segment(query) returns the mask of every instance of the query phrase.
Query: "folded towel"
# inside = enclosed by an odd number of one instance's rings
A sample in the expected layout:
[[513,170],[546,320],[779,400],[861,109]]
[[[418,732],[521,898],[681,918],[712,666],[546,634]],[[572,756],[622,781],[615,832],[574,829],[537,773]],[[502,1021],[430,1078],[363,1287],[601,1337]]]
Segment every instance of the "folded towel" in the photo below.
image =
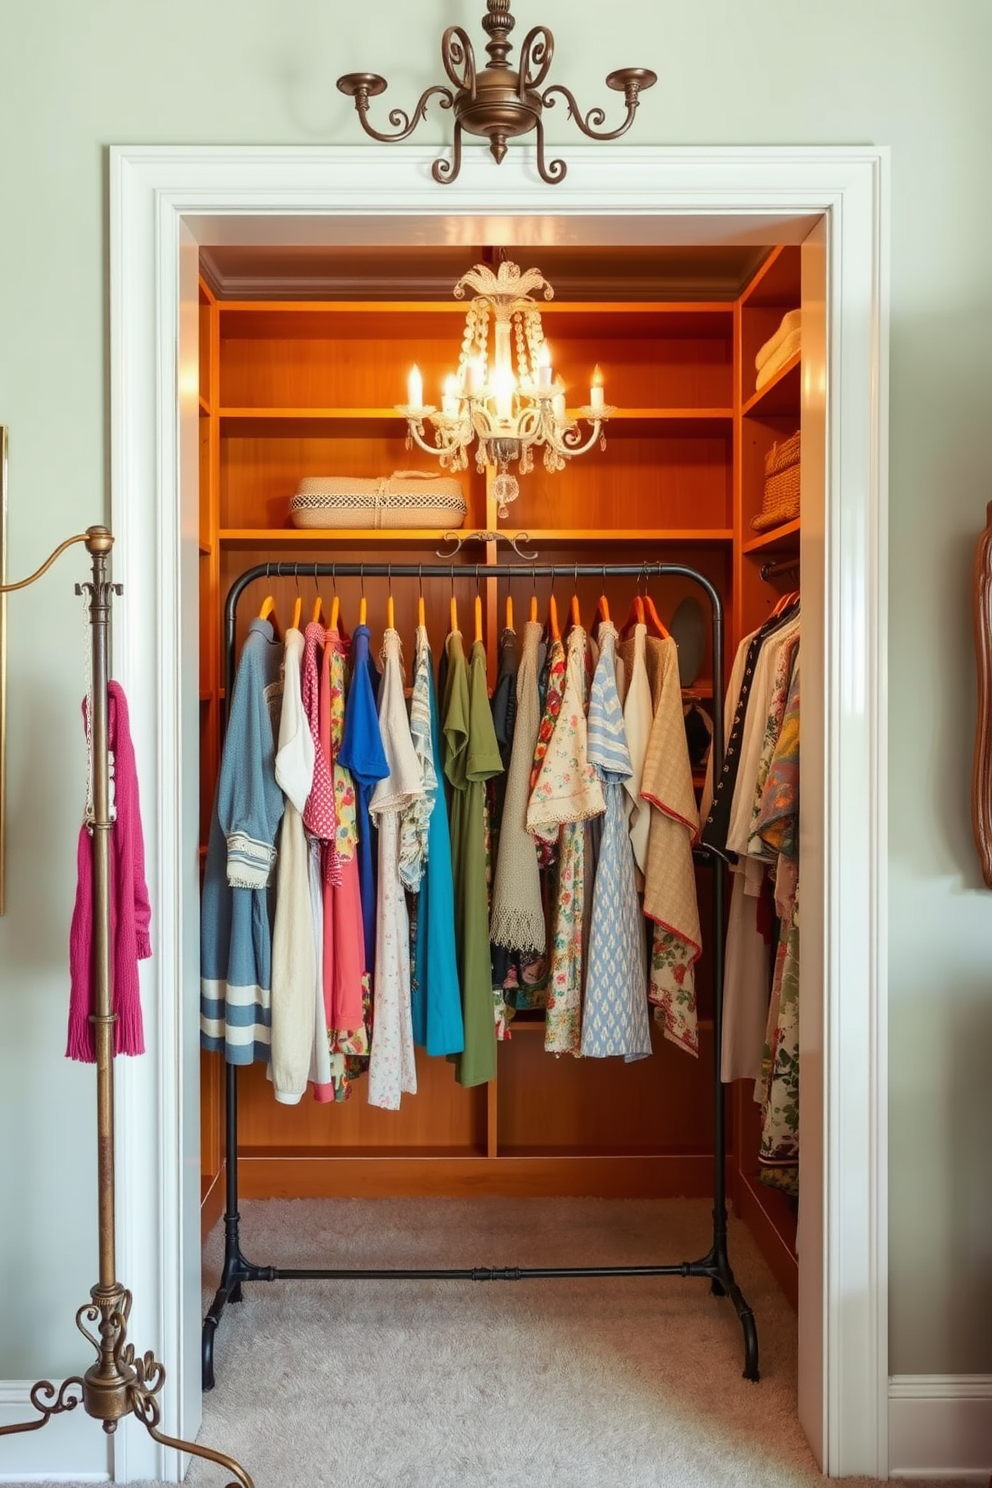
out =
[[781,369],[801,348],[801,333],[800,329],[795,329],[781,343],[778,349],[762,366],[757,375],[756,382],[756,391],[758,391],[776,375]]
[[755,358],[755,368],[760,371],[764,365],[775,353],[788,336],[799,331],[801,324],[801,309],[795,309],[785,314],[776,332],[760,349]]

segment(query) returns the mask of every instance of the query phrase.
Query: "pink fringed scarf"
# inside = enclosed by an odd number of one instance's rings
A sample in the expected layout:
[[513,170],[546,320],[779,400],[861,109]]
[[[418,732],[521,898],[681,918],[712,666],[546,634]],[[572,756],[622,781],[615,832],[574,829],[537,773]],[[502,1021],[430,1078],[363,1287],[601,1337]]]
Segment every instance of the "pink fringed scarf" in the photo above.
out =
[[[144,1046],[137,961],[152,955],[149,936],[150,906],[144,871],[144,853],[137,778],[126,700],[119,683],[108,683],[108,745],[114,756],[114,796],[117,817],[110,833],[110,929],[111,1003],[117,1019],[114,1025],[114,1054],[143,1054]],[[69,936],[70,997],[67,1057],[84,1062],[96,1062],[94,1027],[89,1018],[96,1008],[92,960],[93,936],[93,866],[92,837],[85,823],[80,831],[77,850],[77,889]],[[84,727],[87,707],[83,701]]]

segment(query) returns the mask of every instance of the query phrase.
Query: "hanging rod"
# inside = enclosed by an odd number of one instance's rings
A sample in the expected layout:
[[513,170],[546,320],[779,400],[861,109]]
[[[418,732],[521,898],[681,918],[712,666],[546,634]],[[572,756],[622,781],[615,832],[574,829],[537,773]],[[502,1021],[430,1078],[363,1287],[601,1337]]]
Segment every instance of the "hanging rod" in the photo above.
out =
[[799,572],[800,562],[798,556],[782,560],[765,562],[760,569],[760,576],[763,581],[788,573]]
[[697,582],[708,594],[717,627],[722,626],[722,602],[714,585],[697,570],[684,565],[661,562],[588,564],[562,563],[418,563],[352,562],[320,563],[280,561],[258,564],[240,574],[230,587],[225,604],[225,619],[233,627],[238,600],[246,587],[257,580],[278,578],[305,579],[331,578],[423,578],[466,579],[477,583],[483,578],[535,578],[624,577],[647,579],[654,577],[685,577]]

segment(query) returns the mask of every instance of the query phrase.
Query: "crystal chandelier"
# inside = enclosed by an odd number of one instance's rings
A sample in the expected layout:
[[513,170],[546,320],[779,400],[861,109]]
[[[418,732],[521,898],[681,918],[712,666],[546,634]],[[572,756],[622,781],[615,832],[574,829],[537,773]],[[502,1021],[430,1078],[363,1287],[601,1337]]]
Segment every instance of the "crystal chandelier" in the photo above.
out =
[[[577,419],[566,412],[564,385],[554,377],[549,344],[544,337],[540,311],[530,292],[541,290],[545,299],[553,299],[553,289],[536,268],[522,272],[517,265],[503,259],[497,270],[479,263],[456,283],[453,295],[461,300],[469,287],[476,292],[468,307],[457,371],[444,379],[440,409],[424,403],[422,374],[416,365],[410,372],[407,403],[396,407],[408,422],[407,443],[439,459],[442,467],[455,471],[468,468],[470,446],[476,441],[475,460],[480,474],[488,465],[497,471],[492,490],[500,517],[507,516],[507,505],[519,495],[519,484],[507,467],[514,462],[522,475],[533,470],[533,448],[542,447],[545,468],[552,473],[563,469],[567,459],[588,452],[597,442],[606,449],[602,426],[616,409],[606,405],[602,374],[597,366],[593,374],[588,405],[576,409]],[[434,445],[425,438],[425,420],[433,426]],[[592,424],[588,433],[579,427],[579,418]]]

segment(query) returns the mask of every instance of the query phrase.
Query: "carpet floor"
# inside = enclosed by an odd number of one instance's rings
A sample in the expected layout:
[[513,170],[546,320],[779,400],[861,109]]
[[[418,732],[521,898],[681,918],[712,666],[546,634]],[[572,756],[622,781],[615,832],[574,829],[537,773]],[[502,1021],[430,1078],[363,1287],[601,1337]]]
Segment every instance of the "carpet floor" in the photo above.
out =
[[[261,1488],[600,1488],[811,1488],[824,1484],[797,1422],[797,1323],[744,1228],[731,1219],[730,1253],[735,1275],[757,1317],[762,1382],[742,1380],[742,1331],[729,1301],[712,1297],[706,1282],[678,1278],[542,1280],[487,1284],[447,1281],[281,1282],[246,1285],[244,1304],[228,1307],[216,1337],[216,1388],[205,1399],[201,1442],[236,1456]],[[247,1201],[241,1205],[243,1248],[253,1263],[282,1266],[470,1266],[655,1264],[699,1258],[709,1247],[709,1205],[706,1201],[482,1199]],[[204,1257],[204,1296],[211,1296],[221,1267],[220,1227],[209,1238]],[[213,1465],[194,1460],[186,1477],[189,1488],[223,1484],[226,1475]]]

